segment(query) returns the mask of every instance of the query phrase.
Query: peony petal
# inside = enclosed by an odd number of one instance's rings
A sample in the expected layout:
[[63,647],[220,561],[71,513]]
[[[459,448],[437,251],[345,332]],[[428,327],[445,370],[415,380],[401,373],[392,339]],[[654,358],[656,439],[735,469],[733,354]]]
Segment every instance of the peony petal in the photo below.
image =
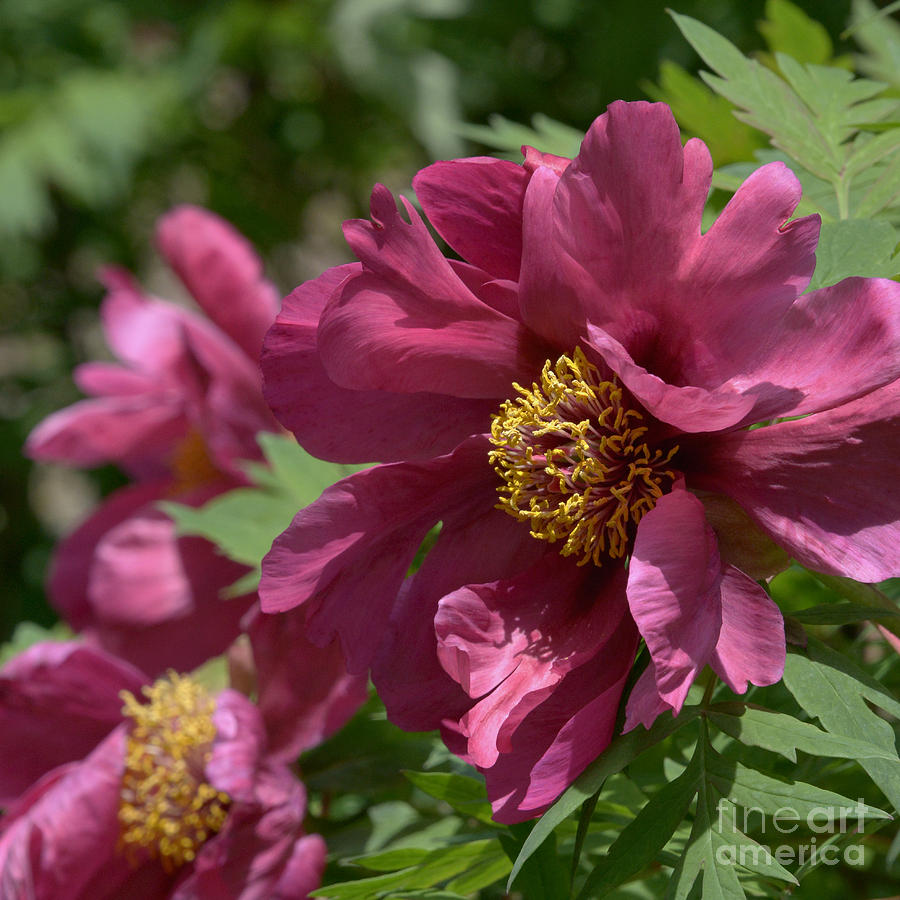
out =
[[780,611],[764,589],[751,578],[732,566],[727,566],[724,571],[720,586],[722,618],[721,630],[710,664],[735,693],[745,693],[749,682],[759,686],[767,686],[780,681],[784,672],[786,649],[783,619]]
[[469,291],[440,252],[411,204],[405,203],[411,223],[403,221],[389,192],[380,185],[372,194],[372,222],[357,220],[345,224],[346,237],[363,264],[364,272],[348,279],[323,311],[318,333],[318,348],[329,377],[341,386],[361,390],[384,390],[415,394],[425,385],[434,392],[472,398],[501,398],[509,394],[510,384],[539,370],[547,355],[541,345],[522,325],[482,302]]
[[305,750],[321,742],[344,724],[367,698],[367,679],[349,675],[337,640],[322,649],[309,642],[306,636],[305,612],[299,609],[279,614],[263,614],[257,607],[248,614],[250,621],[245,627],[251,641],[257,676],[258,706],[266,727],[270,758],[292,762]]
[[[633,663],[638,637],[631,618],[626,614],[621,617],[605,643],[588,662],[569,672],[547,699],[518,727],[512,738],[510,752],[501,755],[496,764],[484,773],[496,821],[511,824],[535,817],[545,811],[556,799],[606,747],[612,739],[623,688]],[[620,600],[619,610],[626,606]]]
[[263,764],[267,748],[267,738],[260,710],[248,699],[234,690],[226,689],[217,694],[213,719],[216,732],[210,759],[206,764],[205,773],[208,782],[215,788],[228,794],[234,802],[249,803],[254,799],[257,774]]
[[160,219],[157,228],[157,241],[160,250],[208,317],[256,362],[265,333],[274,320],[278,307],[278,295],[274,286],[263,277],[261,262],[249,242],[224,220],[201,208],[184,205],[176,208]]
[[640,723],[648,730],[660,714],[668,709],[674,716],[674,711],[660,696],[657,687],[657,676],[655,666],[651,659],[632,689],[626,705],[626,716],[623,732],[631,731]]
[[139,395],[157,390],[157,384],[150,376],[114,363],[98,362],[89,362],[77,366],[73,373],[73,379],[81,391],[89,395],[115,397]]
[[8,807],[16,797],[49,771],[62,764],[83,758],[122,721],[121,690],[127,690],[138,695],[147,678],[131,665],[99,650],[76,642],[42,642],[32,646],[5,664],[0,671],[0,806]]
[[897,546],[900,541],[900,522],[896,519],[900,501],[900,466],[895,447],[900,418],[900,382],[896,382],[844,406],[801,419],[752,430],[709,436],[696,456],[689,483],[733,497],[773,539],[804,565],[830,574],[845,575],[863,582],[877,582],[898,574]]
[[310,640],[324,644],[339,632],[351,673],[365,672],[384,636],[386,624],[409,566],[426,533],[438,520],[455,511],[493,505],[495,476],[487,460],[489,442],[482,436],[464,442],[455,452],[426,462],[383,465],[355,474],[326,489],[318,500],[299,512],[289,528],[275,542],[263,562],[259,594],[264,612],[279,612],[307,603]]
[[529,566],[542,549],[531,536],[527,527],[486,502],[481,509],[467,508],[443,519],[440,535],[416,574],[405,583],[392,612],[386,635],[373,665],[372,677],[391,720],[405,730],[422,731],[438,728],[444,719],[459,718],[471,702],[459,685],[442,668],[438,658],[435,619],[440,598],[465,584],[478,584],[511,577]]
[[462,258],[491,273],[496,278],[518,281],[522,250],[522,205],[530,174],[522,167],[512,162],[488,157],[438,162],[420,171],[413,180],[413,186],[427,218],[439,233]]
[[316,456],[338,462],[351,463],[426,458],[449,451],[468,435],[484,431],[496,406],[493,402],[473,401],[431,393],[397,394],[384,391],[356,391],[337,386],[327,375],[317,349],[317,325],[326,301],[348,276],[361,272],[358,263],[329,269],[323,275],[298,287],[284,299],[282,310],[266,338],[261,360],[265,397],[281,423],[295,434],[303,447]]
[[836,285],[813,292],[798,299],[782,318],[772,339],[754,360],[748,362],[745,372],[729,380],[728,385],[755,398],[756,403],[746,422],[819,412],[851,401],[900,377],[900,285],[888,279],[849,278]]
[[467,756],[473,764],[485,769],[494,766],[501,754],[511,752],[517,729],[524,719],[550,697],[568,673],[590,660],[607,641],[624,615],[624,568],[587,570],[551,551],[532,567],[512,580],[465,587],[441,599],[435,625],[438,637],[438,655],[445,669],[476,702],[460,722],[462,733],[468,736]]
[[619,342],[601,330],[589,325],[590,345],[629,390],[654,417],[686,433],[716,431],[732,427],[742,420],[753,406],[753,398],[739,395],[735,390],[710,391],[696,386],[677,386],[666,382],[635,363]]
[[697,498],[685,490],[675,490],[661,498],[641,520],[636,535],[628,575],[627,596],[632,615],[646,643],[655,667],[657,687],[660,696],[677,714],[695,677],[709,661],[721,629],[722,613],[718,589],[722,571],[714,533],[705,521],[703,506]]

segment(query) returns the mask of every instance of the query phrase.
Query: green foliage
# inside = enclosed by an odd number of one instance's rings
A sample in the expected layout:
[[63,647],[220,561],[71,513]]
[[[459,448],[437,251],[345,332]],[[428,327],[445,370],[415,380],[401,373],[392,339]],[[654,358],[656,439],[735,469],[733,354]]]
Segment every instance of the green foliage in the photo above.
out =
[[229,589],[232,593],[241,594],[254,589],[258,583],[261,560],[269,550],[274,539],[285,530],[298,511],[315,500],[327,486],[361,468],[322,461],[307,454],[291,437],[261,432],[258,439],[268,465],[248,464],[248,473],[255,486],[234,490],[215,498],[199,509],[169,502],[160,505],[175,521],[179,534],[200,536],[214,543],[229,558],[252,567],[253,571]]
[[521,161],[521,148],[526,145],[535,147],[543,152],[571,158],[577,154],[585,134],[537,112],[531,119],[531,127],[511,121],[500,115],[495,114],[488,117],[488,126],[459,124],[458,129],[460,134],[474,141],[504,152],[508,157],[517,161]]

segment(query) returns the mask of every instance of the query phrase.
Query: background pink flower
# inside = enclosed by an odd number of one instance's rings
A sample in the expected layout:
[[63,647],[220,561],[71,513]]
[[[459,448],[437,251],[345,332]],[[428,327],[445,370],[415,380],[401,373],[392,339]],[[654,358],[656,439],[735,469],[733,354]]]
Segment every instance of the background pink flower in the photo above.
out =
[[[709,663],[735,692],[780,679],[786,652],[781,614],[756,579],[781,550],[813,568],[873,582],[896,572],[898,484],[895,446],[900,345],[897,284],[881,279],[853,279],[803,296],[814,267],[819,217],[789,220],[800,198],[800,183],[781,162],[762,166],[745,182],[707,233],[700,231],[713,165],[702,141],[682,143],[670,110],[662,104],[616,102],[592,126],[572,163],[530,151],[523,165],[483,158],[436,163],[413,181],[430,224],[465,261],[445,259],[412,205],[404,201],[407,221],[381,185],[372,194],[371,220],[345,223],[345,236],[360,262],[331,270],[288,296],[262,353],[267,398],[279,419],[315,454],[346,463],[378,459],[389,463],[345,478],[297,516],[265,560],[260,594],[264,610],[304,609],[312,640],[341,639],[352,672],[370,670],[393,720],[406,729],[443,728],[448,745],[483,770],[498,821],[517,821],[540,813],[608,743],[639,638],[646,642],[652,661],[629,698],[629,726],[681,705],[696,674]],[[425,535],[439,521],[441,533],[416,575],[406,573]],[[734,540],[734,517],[750,522],[748,540]],[[793,418],[750,431],[748,425]]]
[[195,538],[176,538],[173,522],[155,507],[163,498],[197,506],[221,492],[245,483],[241,461],[261,458],[255,434],[278,429],[262,397],[256,356],[277,308],[277,291],[263,276],[261,263],[245,239],[214,214],[192,207],[179,207],[161,219],[156,233],[160,250],[194,297],[205,316],[145,295],[127,273],[110,269],[103,276],[109,291],[100,313],[108,342],[120,363],[88,362],[75,371],[76,382],[91,397],[50,416],[30,435],[26,449],[33,458],[82,466],[117,463],[136,483],[113,494],[56,549],[49,580],[51,602],[71,626],[149,672],[158,673],[170,666],[186,670],[223,651],[239,632],[239,622],[253,600],[249,597],[222,602],[220,592],[246,571],[217,554],[209,543]]

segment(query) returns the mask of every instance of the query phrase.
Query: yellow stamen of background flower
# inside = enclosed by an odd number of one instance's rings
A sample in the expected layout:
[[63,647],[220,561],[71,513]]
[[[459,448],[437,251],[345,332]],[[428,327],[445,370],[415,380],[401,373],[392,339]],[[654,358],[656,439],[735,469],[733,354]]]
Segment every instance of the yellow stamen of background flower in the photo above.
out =
[[174,477],[174,483],[170,493],[174,495],[185,493],[195,488],[207,485],[222,478],[222,474],[210,457],[209,451],[203,435],[193,427],[176,446],[170,460],[171,469]]
[[133,721],[128,739],[118,818],[122,829],[121,844],[132,856],[141,847],[153,858],[159,859],[168,872],[194,860],[200,846],[223,827],[231,798],[207,783],[205,773],[216,732],[212,717],[215,701],[202,686],[171,671],[168,675],[142,690],[148,702],[142,704],[129,691],[122,692],[124,715]]
[[679,449],[653,450],[643,441],[648,429],[640,424],[644,415],[623,405],[623,390],[614,382],[601,380],[599,371],[577,347],[571,356],[561,356],[554,365],[549,359],[543,367],[540,384],[533,384],[531,390],[513,384],[520,397],[505,401],[492,419],[491,441],[497,449],[490,452],[490,460],[504,483],[498,489],[503,496],[497,507],[530,524],[532,536],[552,543],[563,541],[562,556],[581,555],[579,566],[591,561],[600,566],[604,557],[621,558],[626,554],[633,528],[654,505],[676,475],[665,467]]

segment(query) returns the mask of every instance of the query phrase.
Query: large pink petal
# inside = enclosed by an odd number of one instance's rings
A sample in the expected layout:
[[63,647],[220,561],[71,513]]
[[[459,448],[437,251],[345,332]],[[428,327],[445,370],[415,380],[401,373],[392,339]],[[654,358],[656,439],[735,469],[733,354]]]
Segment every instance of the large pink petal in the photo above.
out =
[[327,643],[339,632],[350,672],[364,673],[385,633],[387,622],[410,563],[428,530],[439,520],[455,510],[493,504],[496,477],[487,460],[489,445],[485,437],[470,439],[452,453],[426,462],[383,465],[355,474],[326,489],[318,500],[301,511],[264,558],[259,592],[263,610],[275,613],[308,603],[309,638],[317,643]]
[[399,394],[382,391],[357,391],[337,386],[326,373],[317,348],[318,322],[327,301],[346,278],[361,271],[358,263],[329,269],[321,277],[304,283],[285,298],[278,318],[266,337],[261,361],[265,396],[280,422],[295,434],[302,446],[314,455],[337,462],[352,463],[427,458],[450,450],[468,435],[484,431],[496,406],[492,401],[473,401],[431,393]]
[[438,162],[420,171],[413,180],[413,187],[427,217],[448,244],[463,258],[489,272],[496,278],[518,280],[522,249],[522,205],[530,174],[525,168],[512,162],[488,157]]
[[257,678],[258,706],[266,725],[270,757],[291,762],[304,750],[319,743],[343,725],[367,697],[367,679],[349,675],[337,640],[321,649],[306,638],[305,611],[300,609],[278,614],[265,614],[255,608],[248,615],[252,617],[246,629],[252,645]]
[[675,490],[661,498],[653,509],[642,518],[638,527],[629,568],[627,593],[632,615],[647,645],[655,666],[657,688],[661,698],[678,713],[695,677],[708,662],[717,642],[723,621],[719,589],[721,566],[714,534],[706,522],[703,507],[698,499],[685,490]]
[[667,710],[674,713],[671,707],[660,697],[657,687],[657,679],[655,667],[651,658],[646,668],[641,674],[634,685],[629,695],[626,708],[626,717],[623,732],[628,732],[640,724],[649,729],[660,714]]
[[720,633],[710,664],[734,692],[745,693],[749,682],[761,686],[775,684],[783,676],[786,652],[784,627],[781,612],[764,589],[751,578],[734,567],[728,566],[724,570],[720,586],[722,621]]
[[511,577],[529,566],[536,556],[546,551],[530,534],[527,527],[496,508],[488,501],[479,509],[465,509],[444,518],[440,535],[417,573],[405,583],[393,610],[384,641],[374,662],[372,676],[391,720],[406,730],[421,731],[439,727],[444,719],[459,718],[471,702],[457,682],[451,679],[438,660],[435,620],[440,598],[465,584],[479,584]]
[[502,398],[509,394],[510,384],[539,370],[547,355],[542,346],[522,325],[479,300],[465,286],[442,255],[413,207],[405,201],[410,223],[404,222],[389,191],[379,185],[372,194],[372,222],[357,219],[345,224],[345,235],[365,268],[362,274],[349,278],[324,309],[318,333],[318,348],[330,379],[347,388],[415,393],[427,386],[430,391],[472,398]]
[[122,721],[122,689],[138,695],[147,678],[131,665],[96,649],[75,642],[47,643],[35,644],[0,668],[0,806],[6,807],[29,786],[58,765],[83,758]]
[[[621,616],[605,642],[586,663],[570,671],[545,701],[519,725],[512,737],[510,751],[500,755],[494,766],[484,772],[496,820],[505,823],[519,822],[541,814],[606,747],[612,739],[624,685],[634,660],[638,637],[631,618],[626,614]],[[626,605],[620,599],[619,611]]]
[[255,793],[257,776],[266,759],[267,737],[260,711],[256,705],[235,690],[227,689],[217,694],[213,719],[216,732],[210,758],[205,767],[206,780],[215,788],[228,794],[234,802],[252,803]]
[[255,361],[258,357],[264,335],[274,320],[278,307],[278,295],[273,285],[263,277],[261,262],[248,241],[226,222],[208,211],[192,206],[180,206],[165,215],[157,224],[157,241],[161,251],[205,313]]
[[144,394],[158,389],[157,383],[149,375],[114,363],[100,362],[89,362],[77,366],[73,373],[73,379],[81,391],[91,396],[123,396]]
[[798,299],[780,321],[770,341],[741,374],[730,379],[729,385],[754,397],[757,402],[746,421],[755,422],[770,418],[803,415],[828,409],[853,400],[896,379],[900,374],[900,285],[888,279],[849,278],[836,285],[819,290]]
[[61,462],[80,467],[92,467],[113,462],[138,475],[163,472],[167,458],[188,427],[182,404],[170,391],[83,400],[50,415],[30,433],[24,449],[31,458],[43,461]]
[[802,419],[706,438],[689,474],[689,483],[728,495],[738,502],[767,533],[801,563],[823,572],[847,576],[865,582],[878,582],[898,573],[897,547],[900,542],[900,464],[895,446],[900,420],[900,382],[896,382],[843,406]]
[[742,420],[753,406],[753,398],[742,395],[732,388],[715,391],[696,386],[679,386],[667,383],[661,378],[635,363],[622,345],[602,330],[589,325],[590,345],[639,401],[654,417],[686,433],[717,431],[733,426]]
[[511,751],[513,737],[519,724],[551,695],[565,675],[592,657],[621,620],[624,610],[624,573],[620,566],[607,573],[578,567],[573,561],[551,552],[527,571],[512,580],[464,587],[442,599],[435,622],[438,638],[438,654],[445,669],[477,703],[462,717],[461,730],[468,738],[468,758],[482,769],[492,767],[502,753]]

